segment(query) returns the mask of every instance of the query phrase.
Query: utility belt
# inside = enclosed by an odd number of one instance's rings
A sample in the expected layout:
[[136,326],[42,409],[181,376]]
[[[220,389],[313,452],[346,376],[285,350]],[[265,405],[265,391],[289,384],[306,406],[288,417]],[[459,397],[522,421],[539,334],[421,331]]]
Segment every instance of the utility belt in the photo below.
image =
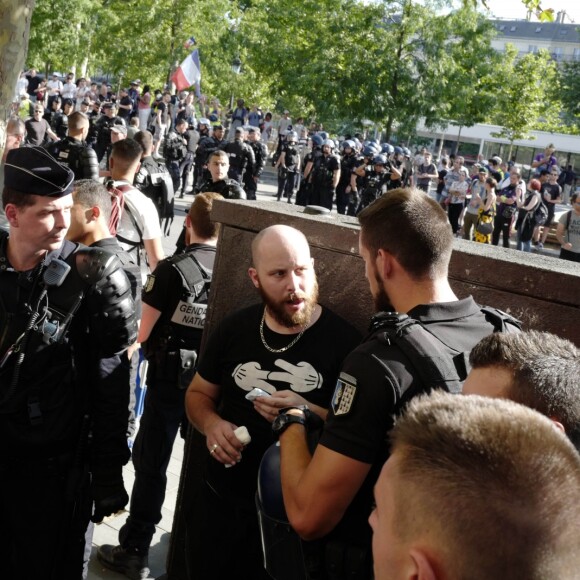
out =
[[197,351],[185,349],[165,350],[155,349],[152,353],[150,349],[144,353],[150,364],[153,379],[169,382],[173,382],[175,387],[180,390],[187,389],[193,378],[197,365]]

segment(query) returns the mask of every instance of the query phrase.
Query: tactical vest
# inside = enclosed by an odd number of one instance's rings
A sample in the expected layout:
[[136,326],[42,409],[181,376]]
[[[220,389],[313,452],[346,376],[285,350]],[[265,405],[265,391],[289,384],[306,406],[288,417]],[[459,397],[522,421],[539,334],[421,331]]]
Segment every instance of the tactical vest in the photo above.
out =
[[182,286],[179,300],[173,312],[162,313],[161,318],[155,326],[147,342],[146,356],[154,355],[158,351],[168,352],[183,349],[195,350],[199,349],[203,329],[205,323],[212,271],[204,267],[191,252],[173,256],[167,260],[179,275]]

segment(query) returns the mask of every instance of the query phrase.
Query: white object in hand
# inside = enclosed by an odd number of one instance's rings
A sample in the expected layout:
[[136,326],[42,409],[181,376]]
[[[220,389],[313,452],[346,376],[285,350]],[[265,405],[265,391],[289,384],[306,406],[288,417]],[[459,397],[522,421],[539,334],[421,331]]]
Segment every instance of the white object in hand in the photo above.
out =
[[250,443],[251,441],[251,437],[246,427],[244,426],[240,426],[234,430],[234,434],[237,438],[244,446]]

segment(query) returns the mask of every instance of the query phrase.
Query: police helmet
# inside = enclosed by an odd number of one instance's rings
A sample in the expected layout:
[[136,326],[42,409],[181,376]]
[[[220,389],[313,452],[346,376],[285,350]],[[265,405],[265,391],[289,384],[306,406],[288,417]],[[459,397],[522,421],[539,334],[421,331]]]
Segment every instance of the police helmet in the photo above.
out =
[[405,156],[410,157],[411,157],[411,152],[407,147],[403,147],[403,152]]
[[385,155],[379,154],[380,155],[376,155],[373,159],[373,164],[376,165],[381,165],[385,166],[387,163],[387,159]]
[[323,140],[323,141],[327,140],[329,136],[327,132],[323,131],[322,131],[318,133]]
[[286,139],[289,142],[296,142],[298,137],[297,138],[297,134],[295,131],[291,131],[287,134]]
[[343,149],[345,148],[349,148],[354,150],[356,147],[356,145],[354,141],[352,140],[347,140],[342,143]]
[[382,152],[388,155],[391,155],[394,151],[394,147],[388,143],[383,143],[381,148]]
[[323,145],[328,146],[332,149],[334,149],[335,145],[334,141],[331,139],[326,138],[328,139],[324,140]]
[[324,141],[322,137],[320,135],[316,134],[312,136],[311,140],[314,147],[320,147],[322,146]]
[[403,148],[399,147],[400,146],[395,146],[394,149],[394,153],[397,154],[404,154],[404,152]]
[[205,126],[208,128],[212,127],[211,126],[211,121],[206,118],[201,118],[199,121],[199,126]]
[[376,149],[375,148],[368,145],[363,148],[363,149],[362,153],[364,157],[374,157],[377,153]]

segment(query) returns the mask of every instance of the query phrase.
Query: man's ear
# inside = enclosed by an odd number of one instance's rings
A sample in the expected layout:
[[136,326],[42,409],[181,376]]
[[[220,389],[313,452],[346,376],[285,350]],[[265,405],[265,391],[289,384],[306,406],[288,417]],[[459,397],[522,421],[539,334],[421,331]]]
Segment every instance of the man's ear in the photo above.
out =
[[377,251],[376,262],[377,270],[382,279],[388,279],[392,275],[394,263],[393,262],[394,258],[391,253],[381,248]]
[[409,578],[415,580],[437,580],[438,577],[436,573],[430,557],[423,550],[412,548],[409,552],[409,556],[413,562],[414,572]]
[[251,266],[248,270],[248,272],[249,276],[253,283],[256,288],[259,288],[260,286],[258,275],[256,269],[252,267]]
[[91,219],[97,220],[100,216],[102,212],[101,211],[100,207],[96,206],[93,206],[90,210],[91,214],[90,215]]
[[5,208],[5,214],[8,220],[10,225],[14,227],[18,227],[18,208],[14,204],[8,203]]

